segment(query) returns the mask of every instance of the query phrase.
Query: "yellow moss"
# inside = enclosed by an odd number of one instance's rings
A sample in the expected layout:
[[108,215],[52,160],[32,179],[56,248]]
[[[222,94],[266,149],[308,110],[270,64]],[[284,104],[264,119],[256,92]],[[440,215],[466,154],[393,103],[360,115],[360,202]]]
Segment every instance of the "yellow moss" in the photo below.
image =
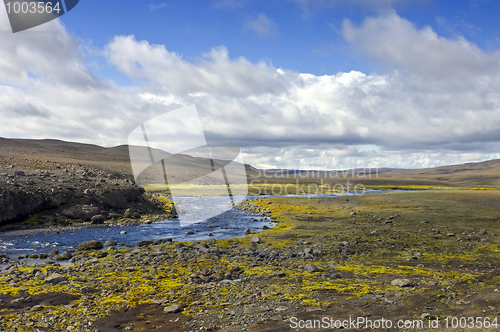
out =
[[275,268],[270,266],[256,266],[258,267],[254,267],[245,269],[244,273],[250,275],[258,275],[256,276],[268,275],[273,272],[274,272]]
[[367,284],[354,283],[353,280],[346,279],[344,280],[340,280],[333,282],[326,281],[318,282],[304,281],[304,286],[302,286],[302,289],[311,291],[328,289],[329,290],[334,290],[341,293],[347,293],[351,295],[351,297],[360,297],[367,294],[376,292],[379,289]]

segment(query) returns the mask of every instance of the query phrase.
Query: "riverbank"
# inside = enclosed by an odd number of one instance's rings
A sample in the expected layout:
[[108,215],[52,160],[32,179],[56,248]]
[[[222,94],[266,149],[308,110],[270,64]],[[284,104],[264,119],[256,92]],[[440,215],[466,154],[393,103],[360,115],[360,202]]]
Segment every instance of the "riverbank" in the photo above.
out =
[[[184,219],[184,223],[177,219],[166,219],[154,221],[150,219],[134,223],[130,222],[108,223],[101,225],[87,224],[85,228],[81,225],[73,227],[54,227],[46,229],[14,231],[9,233],[0,235],[0,254],[8,255],[11,259],[29,259],[44,256],[57,249],[61,254],[56,257],[58,261],[71,259],[70,253],[74,253],[79,243],[91,240],[98,240],[102,242],[115,242],[114,246],[118,248],[127,248],[136,246],[142,241],[153,240],[166,237],[171,238],[175,241],[186,241],[205,240],[209,238],[225,239],[246,236],[247,231],[258,232],[276,226],[269,217],[259,216],[235,209],[231,209],[219,215],[204,221],[190,218]],[[228,208],[226,200],[222,197],[208,197],[210,207],[219,211],[223,211]],[[184,198],[188,202],[192,202],[193,198]],[[44,260],[31,262],[32,263],[42,263]],[[191,217],[196,218],[196,213]]]
[[123,331],[185,331],[196,330],[219,331],[290,331],[293,320],[305,322],[324,317],[343,319],[362,317],[374,320],[389,319],[395,322],[399,319],[422,320],[425,324],[438,318],[442,323],[446,317],[487,317],[492,321],[497,316],[500,305],[498,267],[500,250],[499,193],[482,191],[426,191],[393,193],[349,197],[256,199],[246,203],[246,209],[272,217],[280,224],[276,227],[244,238],[180,243],[147,244],[138,248],[78,251],[72,264],[64,266],[13,267],[0,277],[2,327],[6,330],[27,331]]

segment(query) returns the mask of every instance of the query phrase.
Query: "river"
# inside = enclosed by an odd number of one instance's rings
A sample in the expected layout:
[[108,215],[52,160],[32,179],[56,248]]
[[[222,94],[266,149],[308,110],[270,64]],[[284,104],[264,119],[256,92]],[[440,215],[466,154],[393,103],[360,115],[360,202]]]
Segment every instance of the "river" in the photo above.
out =
[[[262,231],[264,226],[271,228],[277,225],[269,217],[255,216],[250,215],[243,211],[233,208],[217,216],[204,220],[196,219],[196,209],[192,209],[193,215],[189,223],[184,222],[182,228],[178,219],[163,220],[147,224],[94,227],[86,227],[58,230],[50,229],[26,235],[0,235],[0,254],[7,254],[11,259],[15,259],[22,254],[33,254],[48,253],[54,249],[58,249],[61,253],[67,250],[76,250],[79,243],[90,240],[98,240],[102,242],[113,240],[117,242],[119,247],[133,247],[143,240],[152,240],[160,238],[171,238],[175,241],[190,241],[205,240],[209,238],[221,239],[234,238],[246,236],[243,231],[248,228],[254,233]],[[286,197],[328,197],[356,195],[352,193],[332,194],[298,195],[266,196],[250,196],[247,198]],[[221,204],[227,204],[227,199],[222,197],[210,197],[210,204],[202,208],[221,208]],[[183,205],[192,207],[197,205],[196,197],[186,197],[181,199]],[[377,190],[368,190],[362,194],[371,194],[382,192]],[[194,234],[185,234],[193,231]]]

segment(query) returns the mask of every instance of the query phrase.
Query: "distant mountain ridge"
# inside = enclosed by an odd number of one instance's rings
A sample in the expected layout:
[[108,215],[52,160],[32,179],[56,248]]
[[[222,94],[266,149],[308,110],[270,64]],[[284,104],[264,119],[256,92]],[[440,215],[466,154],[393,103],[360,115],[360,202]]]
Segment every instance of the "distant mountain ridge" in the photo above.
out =
[[[332,179],[336,172],[339,180],[351,178],[353,174],[360,178],[367,184],[409,184],[500,187],[500,159],[486,161],[421,169],[373,168],[323,171],[319,170],[270,169],[260,170],[245,163],[245,167],[249,180],[272,182],[292,182],[298,179],[302,179],[306,182],[314,182],[319,178]],[[0,137],[0,168],[7,167],[15,162],[22,162],[27,167],[43,169],[44,163],[73,163],[107,169],[112,172],[118,172],[123,176],[132,177],[132,172],[130,165],[129,150],[127,144],[114,147],[102,147],[97,145],[64,141],[52,139],[13,139]],[[197,159],[189,156],[179,156],[176,166],[195,174],[199,171]]]

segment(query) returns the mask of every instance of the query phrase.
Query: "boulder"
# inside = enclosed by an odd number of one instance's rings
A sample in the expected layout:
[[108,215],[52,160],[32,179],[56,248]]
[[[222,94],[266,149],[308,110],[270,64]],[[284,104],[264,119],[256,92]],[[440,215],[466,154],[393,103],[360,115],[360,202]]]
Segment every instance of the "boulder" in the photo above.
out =
[[401,287],[408,287],[412,284],[410,280],[406,279],[395,279],[391,281],[391,285]]
[[59,250],[55,249],[53,249],[48,255],[49,259],[50,258],[57,256],[59,254]]
[[106,219],[106,217],[102,214],[97,214],[99,215],[94,215],[91,219],[91,223],[94,224],[103,224]]
[[103,248],[103,244],[99,241],[95,240],[89,240],[91,241],[86,241],[78,245],[78,250],[99,249]]
[[62,211],[61,214],[67,217],[75,219],[87,220],[91,220],[92,216],[99,215],[101,211],[100,208],[94,206],[86,205],[76,205]]
[[263,242],[261,238],[255,235],[255,236],[252,237],[249,242],[252,243],[261,243]]
[[174,313],[179,312],[181,311],[181,307],[179,305],[175,304],[171,305],[164,308],[164,312],[167,313]]
[[317,266],[311,263],[307,263],[306,265],[305,263],[304,270],[311,273],[319,272],[320,270]]
[[68,260],[72,258],[73,256],[71,252],[69,251],[65,251],[60,257],[65,260]]
[[163,238],[159,239],[155,239],[153,242],[153,245],[158,245],[163,244],[169,242],[171,243],[172,242],[172,238]]
[[153,244],[153,241],[151,240],[143,240],[139,242],[138,245],[140,247],[149,245]]
[[57,273],[53,273],[49,275],[45,280],[46,283],[50,283],[54,285],[56,284],[67,280],[67,277]]

